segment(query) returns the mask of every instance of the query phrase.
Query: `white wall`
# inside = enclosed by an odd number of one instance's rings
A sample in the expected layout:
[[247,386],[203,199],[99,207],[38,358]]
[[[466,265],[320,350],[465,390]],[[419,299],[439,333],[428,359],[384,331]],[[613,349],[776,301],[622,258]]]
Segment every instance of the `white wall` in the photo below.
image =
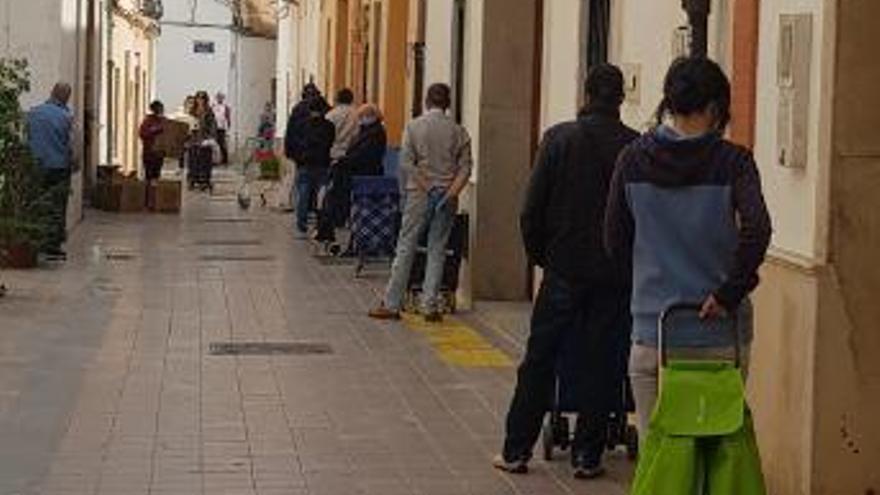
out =
[[[643,0],[621,0],[612,4],[612,27],[610,60],[617,64],[635,64],[641,68],[641,89],[638,103],[627,101],[622,110],[622,117],[626,123],[640,130],[646,129],[652,122],[655,109],[662,97],[663,80],[669,65],[673,60],[673,34],[678,27],[687,25],[687,17],[678,1],[668,2],[647,2]],[[709,26],[709,56],[725,67],[729,66],[731,20],[729,14],[732,0],[713,0]]]
[[229,143],[238,146],[243,146],[245,139],[256,135],[260,116],[264,108],[265,103],[272,100],[272,89],[271,80],[275,75],[276,53],[276,42],[272,40],[253,38],[240,38],[239,45],[239,63],[237,68],[238,82],[236,90],[238,94],[237,105],[233,115],[235,127],[238,131],[236,138],[238,143]]
[[182,22],[193,21],[208,24],[216,24],[227,25],[231,23],[231,14],[229,8],[215,0],[200,0],[196,2],[196,9],[194,13],[191,9],[192,0],[164,0],[163,3],[164,10],[163,21]]
[[75,38],[74,26],[62,26],[61,7],[60,0],[41,0],[15,1],[3,0],[0,4],[0,56],[5,57],[26,58],[30,65],[31,77],[31,92],[24,96],[22,103],[25,108],[41,102],[47,98],[52,87],[58,80],[66,80],[74,84],[73,75],[62,63],[61,47]]
[[[156,74],[157,82],[157,97],[164,102],[169,111],[180,107],[185,97],[199,90],[207,90],[212,97],[219,91],[230,94],[230,74],[232,63],[233,35],[231,31],[217,28],[202,28],[165,25],[158,41]],[[215,50],[214,54],[195,53],[193,47],[194,41],[209,41],[215,43]]]
[[473,0],[466,3],[464,46],[465,44],[464,77],[464,89],[462,97],[462,124],[467,128],[471,135],[474,158],[474,171],[471,177],[471,182],[476,182],[478,176],[480,149],[480,97],[482,89],[483,30],[484,16],[484,5],[483,0]]
[[279,27],[275,75],[278,79],[276,118],[277,135],[283,136],[291,107],[298,101],[303,87],[313,75],[317,80],[319,71],[320,51],[320,10],[317,0],[303,0],[298,7],[291,5],[286,16],[282,17],[279,22]]
[[451,83],[452,74],[453,22],[454,4],[453,0],[431,0],[426,2],[425,53],[425,78],[426,86],[438,82]]
[[[825,1],[819,0],[775,0],[775,2],[761,2],[759,64],[758,68],[757,117],[755,154],[760,166],[767,200],[774,222],[774,247],[807,259],[819,261],[824,257],[825,231],[827,221],[826,202],[829,161],[829,150],[824,148],[822,142],[830,131],[825,127],[831,116],[825,112],[831,97],[830,91],[822,91],[822,72],[825,29],[822,20]],[[777,103],[779,96],[776,74],[778,39],[778,17],[780,13],[814,13],[810,114],[808,164],[805,170],[788,169],[777,165],[776,144]]]
[[546,129],[560,122],[573,119],[577,115],[580,89],[581,52],[582,38],[581,32],[582,0],[555,0],[544,3],[544,27],[541,108],[541,121],[542,129]]

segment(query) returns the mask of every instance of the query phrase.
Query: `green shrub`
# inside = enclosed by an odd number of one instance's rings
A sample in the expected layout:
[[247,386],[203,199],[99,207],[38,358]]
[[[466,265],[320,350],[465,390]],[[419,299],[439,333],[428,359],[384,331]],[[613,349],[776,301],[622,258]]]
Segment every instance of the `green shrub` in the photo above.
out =
[[0,246],[10,246],[18,244],[25,244],[35,247],[41,246],[49,230],[49,213],[51,209],[51,197],[58,191],[47,191],[43,185],[43,173],[31,154],[25,138],[25,115],[20,104],[20,96],[30,89],[27,61],[0,59]]

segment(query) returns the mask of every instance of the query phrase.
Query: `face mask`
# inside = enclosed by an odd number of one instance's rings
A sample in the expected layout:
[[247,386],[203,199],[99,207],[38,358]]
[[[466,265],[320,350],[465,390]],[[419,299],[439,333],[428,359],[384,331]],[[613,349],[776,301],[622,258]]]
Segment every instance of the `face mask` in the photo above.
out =
[[360,118],[360,122],[361,126],[368,126],[373,124],[377,121],[376,117],[372,116],[367,116],[369,117],[364,117]]

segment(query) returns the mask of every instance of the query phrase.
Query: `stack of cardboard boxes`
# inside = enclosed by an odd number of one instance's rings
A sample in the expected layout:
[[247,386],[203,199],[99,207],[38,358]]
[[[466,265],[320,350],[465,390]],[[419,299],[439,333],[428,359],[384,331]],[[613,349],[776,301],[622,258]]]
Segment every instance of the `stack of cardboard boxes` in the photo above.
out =
[[180,181],[161,180],[154,184],[150,185],[134,176],[130,176],[120,173],[118,166],[99,167],[94,199],[94,206],[98,209],[105,211],[124,213],[138,213],[147,210],[164,213],[179,213],[181,206],[182,187]]

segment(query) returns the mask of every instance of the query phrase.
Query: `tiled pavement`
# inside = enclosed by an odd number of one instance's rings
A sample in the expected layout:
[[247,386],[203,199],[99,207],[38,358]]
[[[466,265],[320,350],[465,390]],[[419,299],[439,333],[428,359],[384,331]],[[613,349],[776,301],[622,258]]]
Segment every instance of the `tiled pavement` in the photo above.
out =
[[[383,495],[622,494],[632,466],[614,454],[609,478],[588,483],[572,480],[565,462],[535,461],[531,475],[512,478],[493,471],[488,462],[500,443],[501,423],[515,375],[511,367],[473,367],[444,361],[429,335],[398,324],[374,323],[364,317],[379,278],[353,281],[351,266],[325,266],[310,256],[308,245],[288,238],[285,216],[266,212],[241,213],[229,195],[190,198],[183,216],[112,215],[92,213],[71,239],[71,258],[64,267],[2,274],[13,290],[0,304],[0,495],[108,494]],[[214,356],[209,344],[232,341],[327,343],[333,348],[330,355]],[[518,332],[490,331],[493,319],[467,318],[488,324],[479,333],[495,348],[516,359]]]

